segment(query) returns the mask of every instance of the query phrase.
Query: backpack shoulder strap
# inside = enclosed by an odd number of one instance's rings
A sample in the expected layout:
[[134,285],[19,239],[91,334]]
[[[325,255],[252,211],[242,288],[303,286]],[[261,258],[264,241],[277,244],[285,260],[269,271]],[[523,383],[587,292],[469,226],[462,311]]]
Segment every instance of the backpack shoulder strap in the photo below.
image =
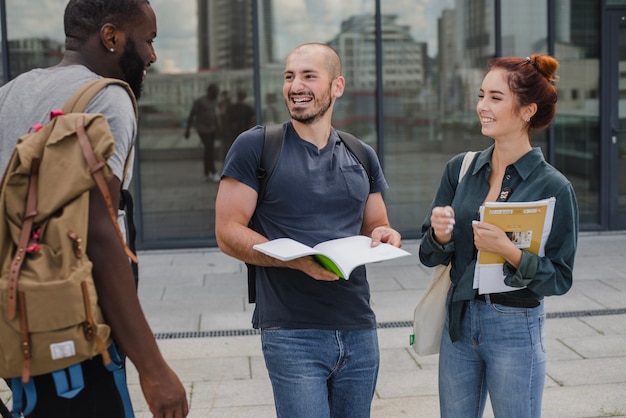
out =
[[260,182],[257,203],[257,207],[264,195],[268,179],[271,175],[276,165],[279,158],[283,140],[284,132],[284,128],[283,124],[272,124],[265,127],[264,142],[261,155],[259,167],[257,168],[256,175]]
[[[132,101],[136,122],[138,118],[138,110],[136,98],[128,83],[122,80],[114,78],[99,78],[83,84],[78,90],[77,89],[65,104],[62,110],[64,114],[84,112],[86,108],[93,98],[105,88],[110,85],[118,85],[124,88]],[[128,168],[130,164],[130,159],[133,155],[133,152],[129,151],[124,167],[123,178],[121,179],[122,187],[127,175]]]
[[[257,206],[261,201],[265,192],[267,182],[273,171],[279,158],[284,134],[284,124],[272,124],[265,127],[264,143],[259,166],[257,169],[257,177],[260,181],[259,194],[258,192]],[[347,132],[337,130],[340,138],[347,148],[357,159],[366,171],[370,185],[370,188],[374,180],[372,174],[371,164],[368,153],[360,140],[353,135]]]
[[347,132],[337,130],[341,140],[342,140],[350,152],[356,157],[359,162],[365,169],[370,183],[370,187],[372,186],[374,179],[372,175],[372,171],[371,164],[368,153],[360,140],[353,135]]
[[82,85],[79,89],[75,91],[65,104],[63,108],[63,113],[83,112],[89,103],[101,90],[110,85],[118,85],[126,89],[133,104],[135,115],[137,119],[138,111],[136,99],[129,85],[123,80],[112,78],[98,78]]
[[[101,171],[97,167],[101,165],[96,160],[84,127],[82,118],[77,121],[77,133],[84,156],[92,171],[92,175],[105,201],[111,220],[115,226],[116,232],[125,252],[134,263],[138,262],[135,254],[127,245],[117,222],[117,209],[119,206],[119,202],[115,202],[117,206],[114,207],[105,181]],[[101,91],[106,87],[110,85],[118,85],[125,88],[131,99],[135,113],[135,119],[137,119],[137,106],[136,99],[129,85],[123,80],[112,78],[98,78],[82,85],[78,90],[74,92],[63,108],[63,114],[83,112],[91,100]],[[125,164],[124,177],[126,176],[126,172],[132,152],[130,151]],[[121,188],[125,179],[121,179]]]

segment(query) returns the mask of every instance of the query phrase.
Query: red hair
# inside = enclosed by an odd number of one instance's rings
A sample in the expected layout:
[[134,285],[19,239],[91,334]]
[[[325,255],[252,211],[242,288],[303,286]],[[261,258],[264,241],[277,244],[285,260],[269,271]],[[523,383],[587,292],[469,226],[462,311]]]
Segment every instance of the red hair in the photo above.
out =
[[554,58],[547,55],[534,54],[527,58],[509,57],[492,58],[488,61],[490,69],[501,69],[507,72],[507,79],[509,87],[515,96],[520,107],[533,103],[537,104],[537,110],[529,122],[529,129],[539,130],[548,126],[553,120],[556,112],[557,90],[554,84],[558,79],[556,72],[559,62]]

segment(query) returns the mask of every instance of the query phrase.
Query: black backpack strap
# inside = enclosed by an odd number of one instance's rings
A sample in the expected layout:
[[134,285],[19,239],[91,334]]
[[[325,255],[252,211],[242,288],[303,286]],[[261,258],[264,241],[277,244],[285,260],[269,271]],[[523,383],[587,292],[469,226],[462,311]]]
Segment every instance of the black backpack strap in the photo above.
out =
[[[263,198],[268,180],[273,172],[279,158],[284,134],[284,124],[273,124],[265,127],[265,133],[264,144],[261,155],[259,167],[257,169],[257,177],[260,181],[257,203],[257,207]],[[338,134],[340,138],[347,148],[357,159],[364,168],[366,172],[371,186],[374,182],[369,156],[362,142],[353,135],[347,132],[337,130]]]
[[[134,220],[134,209],[133,198],[129,190],[121,188],[120,193],[120,209],[125,211],[125,217],[127,237],[127,245],[132,252],[136,254],[136,228]],[[136,289],[138,286],[139,275],[138,268],[138,264],[131,259],[131,266],[135,281]]]
[[[284,128],[283,124],[273,124],[265,126],[264,141],[259,164],[256,171],[256,175],[259,181],[259,188],[257,200],[257,208],[263,198],[265,193],[267,183],[276,165],[279,158],[283,140],[284,132]],[[246,263],[248,280],[248,297],[249,303],[255,303],[256,299],[256,266]],[[252,219],[249,225],[256,232],[262,233],[254,223]]]
[[1,399],[0,402],[0,416],[3,418],[12,418],[12,416],[10,412]]
[[356,157],[359,162],[364,168],[367,174],[370,184],[370,189],[374,181],[372,174],[371,162],[368,154],[362,142],[357,138],[353,135],[347,132],[337,130],[338,133],[341,139],[349,151]]
[[265,127],[264,143],[261,155],[259,168],[258,166],[256,174],[260,182],[257,202],[257,206],[261,201],[265,193],[267,183],[276,165],[279,158],[283,140],[284,132],[284,124],[272,124]]

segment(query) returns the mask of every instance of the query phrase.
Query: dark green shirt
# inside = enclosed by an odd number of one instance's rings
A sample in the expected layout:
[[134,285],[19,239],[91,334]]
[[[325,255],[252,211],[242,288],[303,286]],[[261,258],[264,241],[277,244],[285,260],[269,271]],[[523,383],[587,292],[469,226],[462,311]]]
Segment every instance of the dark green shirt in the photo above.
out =
[[[578,235],[578,208],[573,187],[567,178],[545,161],[540,148],[534,148],[506,169],[501,188],[510,187],[512,191],[508,201],[533,201],[552,197],[556,198],[552,229],[545,246],[545,256],[540,257],[523,249],[521,262],[517,269],[508,263],[504,264],[505,283],[510,286],[524,288],[506,294],[513,297],[541,300],[545,296],[565,294],[572,287],[572,275]],[[472,224],[481,205],[487,196],[490,186],[488,181],[491,169],[493,146],[477,154],[461,182],[457,185],[461,165],[464,154],[457,155],[448,162],[443,173],[440,185],[431,207],[452,206],[455,213],[455,224],[451,243],[441,246],[433,238],[429,212],[422,227],[423,235],[419,252],[420,261],[427,266],[452,263],[450,276],[453,284],[452,302],[472,300],[477,292],[472,286],[477,252],[474,246]]]

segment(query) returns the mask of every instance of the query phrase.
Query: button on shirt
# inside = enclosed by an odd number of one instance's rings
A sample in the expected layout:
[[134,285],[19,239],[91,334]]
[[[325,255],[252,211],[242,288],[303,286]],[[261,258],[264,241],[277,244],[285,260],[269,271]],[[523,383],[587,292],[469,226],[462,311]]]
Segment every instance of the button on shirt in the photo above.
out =
[[[552,197],[556,198],[552,229],[545,246],[545,256],[540,257],[523,249],[521,262],[517,268],[505,262],[503,269],[506,284],[521,289],[506,294],[514,297],[541,300],[545,296],[565,294],[572,286],[572,272],[577,244],[578,228],[578,208],[573,187],[567,178],[545,161],[540,148],[535,148],[507,167],[500,190],[507,188],[511,189],[508,202],[533,201]],[[472,284],[477,253],[474,246],[472,223],[490,188],[488,179],[491,171],[491,159],[494,145],[477,154],[462,181],[457,185],[463,154],[459,154],[447,163],[432,207],[452,206],[455,213],[455,223],[452,240],[443,246],[434,239],[430,221],[430,211],[421,228],[423,235],[419,252],[420,261],[428,267],[452,262],[450,275],[453,286],[450,313],[451,335],[460,321],[464,301],[472,300],[477,293]]]

